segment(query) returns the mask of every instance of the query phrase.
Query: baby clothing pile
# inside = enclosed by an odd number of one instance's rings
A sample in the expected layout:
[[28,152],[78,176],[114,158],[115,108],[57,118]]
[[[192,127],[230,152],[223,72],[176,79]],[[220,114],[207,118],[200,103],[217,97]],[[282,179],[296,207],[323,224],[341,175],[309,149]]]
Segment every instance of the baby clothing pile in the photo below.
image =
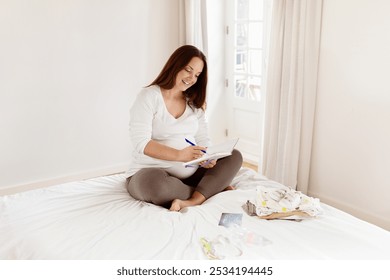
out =
[[314,217],[322,213],[319,199],[310,197],[300,192],[287,187],[275,189],[261,187],[257,187],[257,193],[255,202],[247,201],[246,205],[248,213],[251,215],[255,215],[264,219],[302,219],[310,217]]

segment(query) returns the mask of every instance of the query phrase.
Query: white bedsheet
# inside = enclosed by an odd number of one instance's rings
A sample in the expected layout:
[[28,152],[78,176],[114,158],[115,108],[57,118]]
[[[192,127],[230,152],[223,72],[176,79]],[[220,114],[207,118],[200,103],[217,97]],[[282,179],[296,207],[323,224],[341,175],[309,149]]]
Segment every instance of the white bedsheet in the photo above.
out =
[[378,259],[390,259],[390,232],[384,230],[325,204],[320,204],[325,212],[321,216],[299,222],[278,220],[268,221],[247,215],[243,208],[247,200],[253,200],[256,194],[256,186],[261,185],[276,188],[281,187],[277,183],[267,180],[251,170],[242,168],[234,180],[237,190],[223,192],[214,196],[200,206],[188,208],[178,213],[169,211],[163,208],[134,200],[126,191],[124,175],[115,175],[58,185],[46,188],[0,197],[0,259],[207,259],[200,242],[201,237],[211,240],[219,235],[228,235],[230,230],[218,224],[222,213],[243,213],[242,225],[247,231],[254,232],[270,240],[271,244],[265,246],[255,245],[246,245],[239,259]]

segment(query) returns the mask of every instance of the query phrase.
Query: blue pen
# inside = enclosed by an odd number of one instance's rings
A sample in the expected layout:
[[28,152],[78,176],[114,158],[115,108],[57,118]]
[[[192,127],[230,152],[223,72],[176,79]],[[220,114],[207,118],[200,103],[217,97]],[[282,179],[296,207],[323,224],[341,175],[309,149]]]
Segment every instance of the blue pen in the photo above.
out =
[[[193,146],[197,146],[196,145],[186,138],[185,137],[185,141],[191,145]],[[200,150],[204,153],[206,153],[206,151],[204,150]]]

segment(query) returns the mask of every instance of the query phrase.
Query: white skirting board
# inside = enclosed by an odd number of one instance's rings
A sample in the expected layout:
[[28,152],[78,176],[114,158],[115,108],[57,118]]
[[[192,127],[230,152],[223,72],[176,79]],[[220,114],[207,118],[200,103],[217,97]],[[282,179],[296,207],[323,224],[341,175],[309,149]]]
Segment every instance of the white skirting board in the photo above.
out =
[[103,176],[121,173],[125,172],[128,168],[128,164],[119,164],[121,165],[107,167],[102,169],[90,170],[78,173],[61,176],[23,184],[11,186],[1,187],[0,190],[0,196],[8,195],[17,193],[46,187],[70,182],[84,180],[93,178]]
[[368,222],[376,225],[388,231],[390,231],[390,221],[389,217],[381,217],[373,214],[367,211],[365,211],[349,204],[336,200],[336,199],[321,195],[315,192],[310,192],[309,190],[308,195],[310,196],[319,198],[321,201],[327,204],[344,211],[359,218]]

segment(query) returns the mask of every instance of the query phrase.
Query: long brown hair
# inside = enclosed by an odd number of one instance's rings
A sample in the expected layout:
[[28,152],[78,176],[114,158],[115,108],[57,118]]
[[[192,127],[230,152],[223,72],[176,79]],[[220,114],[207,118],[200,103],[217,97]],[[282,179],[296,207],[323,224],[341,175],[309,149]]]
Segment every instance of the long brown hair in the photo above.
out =
[[196,83],[189,88],[184,92],[190,106],[194,106],[196,108],[204,108],[206,100],[207,76],[207,63],[205,55],[197,48],[191,45],[185,45],[178,48],[170,57],[163,68],[160,73],[157,77],[149,86],[153,85],[157,85],[164,89],[171,89],[174,87],[177,74],[187,66],[190,61],[193,57],[198,57],[203,61],[204,65],[202,71],[197,79]]

